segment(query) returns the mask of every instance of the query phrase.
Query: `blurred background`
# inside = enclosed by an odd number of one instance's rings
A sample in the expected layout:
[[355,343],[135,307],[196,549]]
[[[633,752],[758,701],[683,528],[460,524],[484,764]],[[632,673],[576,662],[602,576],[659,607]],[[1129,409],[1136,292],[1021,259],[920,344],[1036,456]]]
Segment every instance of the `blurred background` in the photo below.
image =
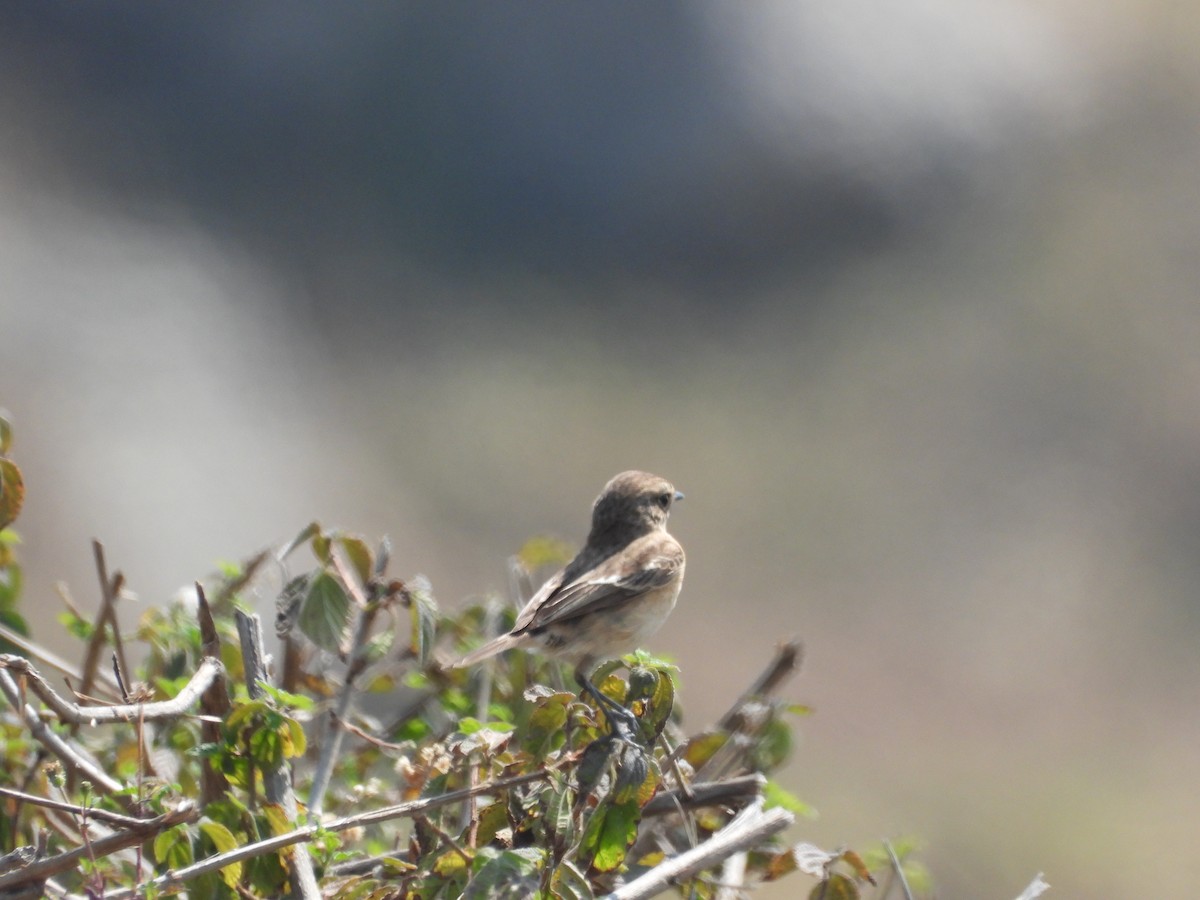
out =
[[[506,586],[505,559],[534,533],[582,541],[590,502],[612,473],[635,466],[668,476],[687,494],[671,526],[689,551],[688,581],[678,610],[650,648],[680,660],[688,720],[710,722],[760,669],[781,636],[800,635],[808,654],[790,698],[814,705],[785,784],[822,813],[794,835],[830,847],[919,834],[942,897],[1012,898],[1041,870],[1059,897],[1182,896],[1195,890],[1200,750],[1200,302],[1200,7],[1169,2],[783,0],[743,4],[4,4],[0,17],[0,402],[10,412],[28,492],[21,530],[27,604],[42,638],[53,634],[59,580],[87,610],[97,602],[89,539],[100,538],[144,605],[161,604],[216,565],[289,538],[311,519],[395,541],[398,574],[426,573],[446,607]],[[790,897],[809,887],[797,879],[762,895]]]

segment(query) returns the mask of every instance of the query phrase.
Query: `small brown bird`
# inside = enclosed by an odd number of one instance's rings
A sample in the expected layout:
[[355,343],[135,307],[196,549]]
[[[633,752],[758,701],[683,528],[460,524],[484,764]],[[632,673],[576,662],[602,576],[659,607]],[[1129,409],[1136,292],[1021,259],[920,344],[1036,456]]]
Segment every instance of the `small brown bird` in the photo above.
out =
[[675,605],[684,578],[685,556],[682,546],[665,530],[672,505],[684,497],[665,479],[640,471],[626,471],[610,480],[594,503],[591,529],[584,547],[566,567],[548,580],[522,609],[511,631],[478,648],[458,662],[459,667],[472,665],[511,648],[537,649],[576,664],[575,679],[599,703],[610,720],[627,728],[633,720],[628,710],[598,692],[587,676],[597,663],[632,650],[661,626]]

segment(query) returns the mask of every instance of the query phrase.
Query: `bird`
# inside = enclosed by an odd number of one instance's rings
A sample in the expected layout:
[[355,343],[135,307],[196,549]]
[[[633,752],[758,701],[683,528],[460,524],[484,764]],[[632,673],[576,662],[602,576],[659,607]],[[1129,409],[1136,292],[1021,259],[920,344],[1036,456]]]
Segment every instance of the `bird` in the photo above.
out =
[[593,504],[591,527],[583,547],[568,565],[548,579],[518,614],[513,628],[464,656],[456,665],[465,668],[513,648],[534,649],[574,664],[576,683],[598,703],[615,729],[631,735],[637,721],[627,709],[599,692],[589,677],[599,663],[631,651],[661,626],[676,604],[683,581],[686,558],[681,544],[666,530],[671,508],[685,496],[663,477],[632,469],[610,478]]

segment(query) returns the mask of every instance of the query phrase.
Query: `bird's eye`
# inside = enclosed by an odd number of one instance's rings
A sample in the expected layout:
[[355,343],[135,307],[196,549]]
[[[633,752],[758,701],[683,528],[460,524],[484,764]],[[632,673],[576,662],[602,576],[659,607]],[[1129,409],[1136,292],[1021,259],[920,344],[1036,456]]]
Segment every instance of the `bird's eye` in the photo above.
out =
[[657,497],[657,503],[664,509],[668,509],[671,503],[673,496],[671,492],[664,492]]

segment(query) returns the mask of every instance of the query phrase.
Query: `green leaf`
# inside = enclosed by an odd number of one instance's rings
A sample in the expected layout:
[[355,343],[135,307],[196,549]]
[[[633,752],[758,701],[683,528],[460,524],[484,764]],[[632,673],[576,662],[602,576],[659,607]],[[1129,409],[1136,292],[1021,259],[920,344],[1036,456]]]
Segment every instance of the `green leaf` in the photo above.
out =
[[155,860],[162,866],[168,869],[178,869],[192,864],[194,860],[190,837],[186,826],[180,825],[161,832],[155,836],[153,843],[153,852]]
[[477,842],[481,846],[485,846],[493,841],[500,830],[508,828],[512,825],[508,815],[508,805],[500,801],[496,801],[481,809],[478,814]]
[[272,835],[281,835],[293,830],[294,826],[281,805],[276,803],[272,804],[262,804],[262,811],[271,829]]
[[547,828],[551,835],[557,838],[562,846],[570,846],[574,837],[574,821],[573,810],[575,795],[568,784],[564,783],[550,788],[541,795],[543,806],[543,817]]
[[331,561],[330,556],[332,548],[332,540],[331,536],[318,529],[316,533],[312,536],[311,545],[314,555],[322,565],[329,565]]
[[463,900],[487,900],[499,897],[524,898],[537,896],[541,870],[545,863],[546,850],[540,848],[529,847],[498,852],[494,856],[491,851],[481,851],[475,860],[475,871],[462,896]]
[[263,680],[259,680],[258,686],[281,707],[287,709],[293,709],[304,712],[312,712],[316,706],[315,701],[307,696],[286,691]]
[[294,551],[299,546],[307,542],[316,535],[320,533],[320,526],[318,522],[314,521],[307,525],[286,545],[279,552],[278,559],[282,561]]
[[11,425],[5,416],[0,416],[0,456],[6,456],[12,442],[12,430]]
[[637,710],[645,742],[649,745],[657,739],[672,714],[674,701],[674,684],[668,672],[637,665],[630,669],[629,684],[629,691],[626,697],[625,704]]
[[855,882],[851,879],[838,873],[834,873],[826,880],[815,885],[808,895],[809,900],[858,900],[860,893]]
[[265,700],[245,700],[235,706],[226,719],[226,726],[231,730],[236,730],[245,721],[256,715],[265,714],[270,708]]
[[551,896],[557,900],[594,900],[595,896],[585,875],[569,860],[564,860],[557,866],[550,884]]
[[767,725],[760,735],[753,754],[756,768],[762,771],[771,771],[779,767],[786,759],[790,753],[792,741],[791,730],[787,724],[777,719],[772,719]]
[[566,692],[558,692],[542,699],[531,713],[521,734],[522,746],[539,757],[547,750],[557,749],[565,735],[564,731],[568,718],[568,707],[576,699],[573,694]]
[[56,618],[71,636],[81,641],[89,641],[94,631],[93,625],[73,612],[67,611],[57,614]]
[[684,758],[694,770],[697,770],[711,759],[729,739],[728,733],[719,731],[715,731],[700,734],[690,739],[684,752]]
[[783,788],[775,780],[768,780],[763,792],[765,808],[781,807],[806,818],[814,820],[817,816],[817,812],[814,808]]
[[295,758],[302,757],[306,751],[307,747],[306,735],[300,722],[290,717],[285,717],[283,731],[281,735],[283,754],[285,758]]
[[428,580],[418,574],[409,583],[407,592],[409,599],[411,621],[410,640],[410,651],[422,668],[426,665],[436,637],[436,627],[438,614],[437,605],[432,595]]
[[321,571],[315,576],[303,601],[297,622],[301,632],[321,648],[333,652],[337,652],[345,630],[351,606],[350,599],[341,583],[328,571]]
[[583,844],[595,846],[591,864],[597,871],[606,872],[615,870],[624,860],[627,852],[637,835],[637,829],[640,818],[640,809],[635,801],[607,806],[601,815],[593,815],[588,828],[589,833],[594,832],[594,836],[590,842],[586,836]]
[[555,538],[542,536],[528,539],[516,555],[517,561],[528,572],[533,573],[542,568],[562,567],[576,554],[571,544]]
[[374,564],[370,550],[364,540],[356,536],[345,535],[337,537],[337,541],[345,553],[362,585],[366,585],[372,575]]
[[[241,845],[231,831],[224,825],[207,818],[202,818],[198,824],[201,831],[212,843],[216,848],[218,853],[225,853],[236,849]],[[234,862],[220,869],[220,877],[230,889],[235,889],[241,879],[243,868],[241,862]]]
[[20,469],[10,460],[0,457],[0,528],[5,528],[17,518],[23,504],[24,494],[24,484]]

